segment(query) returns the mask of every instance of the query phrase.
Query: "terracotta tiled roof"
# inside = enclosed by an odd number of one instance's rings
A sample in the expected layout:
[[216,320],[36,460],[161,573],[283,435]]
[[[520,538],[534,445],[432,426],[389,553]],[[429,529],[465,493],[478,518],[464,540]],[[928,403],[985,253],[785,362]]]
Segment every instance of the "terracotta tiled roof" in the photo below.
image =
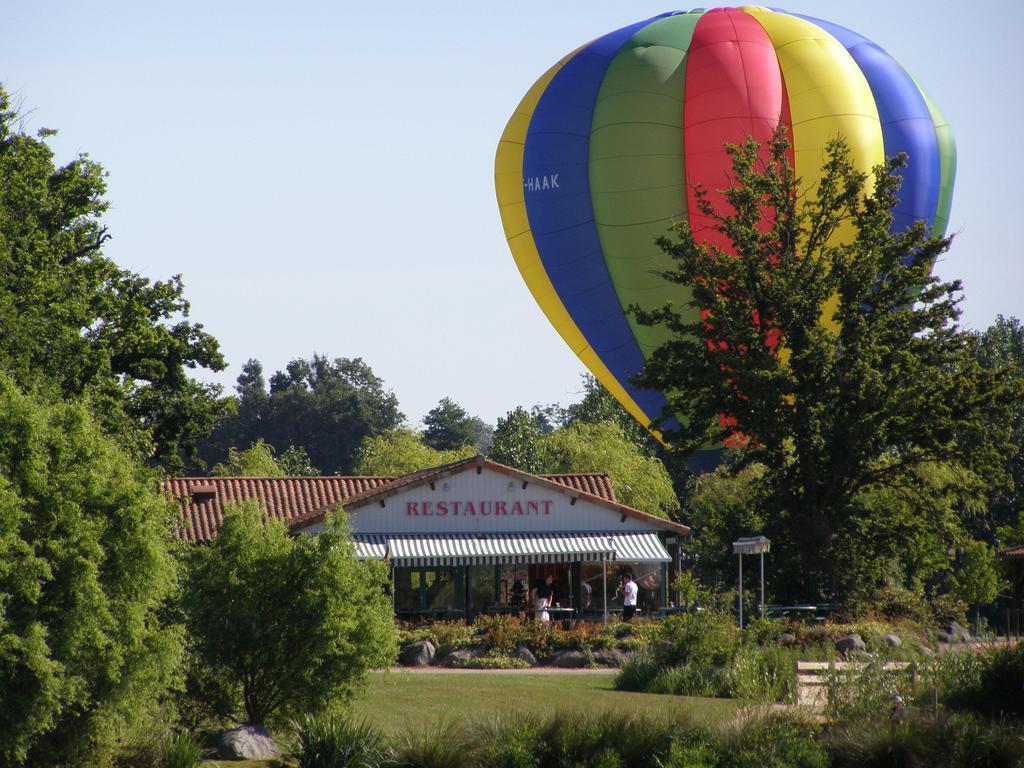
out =
[[165,491],[179,502],[179,527],[176,533],[178,538],[189,541],[207,541],[215,537],[223,520],[225,506],[252,500],[257,501],[270,517],[287,523],[373,488],[391,482],[393,477],[331,477],[192,477],[168,479],[163,485]]
[[617,501],[611,481],[608,475],[604,473],[589,473],[587,474],[543,474],[541,477],[566,486],[574,490],[580,491],[613,502]]
[[[163,484],[164,491],[179,502],[179,526],[175,533],[179,539],[194,542],[208,541],[215,537],[222,523],[225,505],[236,504],[252,500],[257,501],[269,516],[289,524],[298,520],[311,518],[317,513],[385,486],[404,487],[427,475],[465,463],[458,463],[398,477],[376,476],[276,477],[189,477],[168,479]],[[595,496],[615,503],[615,493],[606,473],[579,473],[540,476],[568,488]]]
[[1011,547],[1000,552],[1000,556],[1008,558],[1024,558],[1024,544]]

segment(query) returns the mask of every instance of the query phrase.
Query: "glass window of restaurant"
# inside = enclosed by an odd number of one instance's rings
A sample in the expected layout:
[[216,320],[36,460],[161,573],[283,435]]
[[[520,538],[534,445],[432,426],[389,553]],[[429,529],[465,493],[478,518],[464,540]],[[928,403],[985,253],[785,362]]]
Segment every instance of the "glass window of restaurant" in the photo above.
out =
[[399,614],[440,613],[460,611],[462,607],[461,576],[460,569],[451,567],[395,567],[394,572],[394,581],[395,611]]
[[607,573],[607,599],[609,608],[618,609],[623,606],[623,578],[627,572],[632,576],[638,587],[637,604],[638,610],[657,610],[661,607],[663,582],[662,564],[658,562],[637,562],[616,561],[607,563],[607,570],[602,563],[581,563],[580,568],[580,603],[585,611],[601,611],[604,604],[605,584],[603,580]]

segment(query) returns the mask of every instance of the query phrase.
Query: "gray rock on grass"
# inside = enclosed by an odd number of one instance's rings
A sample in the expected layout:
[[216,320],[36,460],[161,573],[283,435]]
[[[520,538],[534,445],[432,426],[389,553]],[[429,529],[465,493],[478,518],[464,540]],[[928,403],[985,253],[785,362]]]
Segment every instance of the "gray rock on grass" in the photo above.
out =
[[428,640],[424,640],[411,643],[402,647],[399,654],[399,663],[403,666],[417,667],[422,666],[428,666],[434,662],[436,655],[436,647]]
[[527,646],[523,645],[519,645],[512,655],[513,658],[521,660],[530,666],[535,666],[538,662],[535,656]]
[[621,649],[613,648],[611,649],[600,649],[594,652],[593,656],[597,663],[603,666],[621,668],[631,655]]
[[[962,643],[969,642],[972,638],[969,630],[955,621],[950,621],[942,625],[940,635],[939,637],[940,641],[953,643],[958,642]],[[951,639],[944,639],[944,635]]]
[[262,725],[249,725],[222,732],[216,739],[217,758],[228,760],[266,760],[278,758],[281,751]]
[[438,662],[440,666],[450,666],[455,662],[463,662],[483,657],[486,653],[482,648],[474,647],[468,647],[454,650],[447,654]]
[[853,652],[862,652],[866,651],[866,645],[860,635],[856,633],[851,633],[838,638],[834,642],[835,647],[840,653],[847,654]]
[[578,650],[561,650],[553,652],[548,662],[549,666],[564,668],[583,668],[587,666],[587,659],[584,653]]

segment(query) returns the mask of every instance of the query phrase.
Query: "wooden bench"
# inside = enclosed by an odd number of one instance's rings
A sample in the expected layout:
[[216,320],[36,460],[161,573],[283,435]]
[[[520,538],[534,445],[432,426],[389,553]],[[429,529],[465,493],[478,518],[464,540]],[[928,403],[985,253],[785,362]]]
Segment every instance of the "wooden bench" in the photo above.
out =
[[[834,661],[799,661],[795,661],[796,701],[798,705],[821,709],[828,703],[828,684],[830,676],[836,672],[859,672],[867,666],[864,662]],[[882,671],[901,672],[913,666],[911,662],[886,662],[881,667]],[[916,682],[916,670],[912,670],[912,682]]]

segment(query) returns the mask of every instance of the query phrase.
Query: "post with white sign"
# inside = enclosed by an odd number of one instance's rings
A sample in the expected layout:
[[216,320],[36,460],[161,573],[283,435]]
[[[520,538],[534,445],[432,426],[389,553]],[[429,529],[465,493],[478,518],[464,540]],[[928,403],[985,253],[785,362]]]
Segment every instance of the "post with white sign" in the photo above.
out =
[[607,561],[602,559],[603,591],[603,624],[607,627],[608,619],[607,581]]
[[743,554],[760,554],[760,568],[761,576],[759,616],[764,619],[765,607],[764,554],[770,551],[770,540],[763,536],[743,537],[733,542],[733,553],[739,555],[739,627],[743,629]]

